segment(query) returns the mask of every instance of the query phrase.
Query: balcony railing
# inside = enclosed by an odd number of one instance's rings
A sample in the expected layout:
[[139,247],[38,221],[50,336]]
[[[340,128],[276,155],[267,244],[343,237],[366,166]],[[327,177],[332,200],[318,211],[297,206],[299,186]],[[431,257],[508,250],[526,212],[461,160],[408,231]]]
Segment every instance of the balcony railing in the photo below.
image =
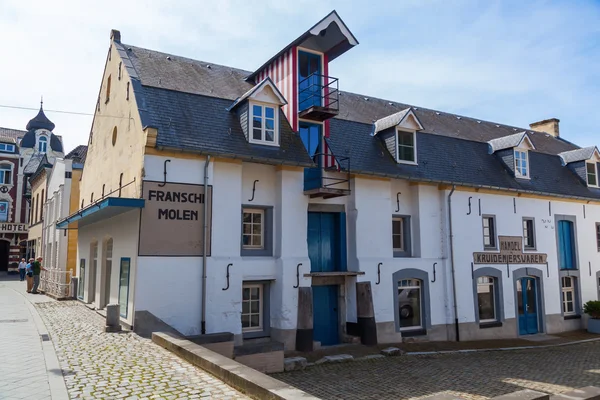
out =
[[350,194],[350,157],[338,157],[331,154],[317,153],[313,158],[320,167],[305,168],[304,179],[304,194],[308,195],[312,198],[317,197],[321,197],[325,199],[342,196]]
[[299,117],[312,120],[321,121],[334,117],[339,113],[339,94],[338,79],[333,77],[327,76],[321,74],[313,73],[299,82],[298,101],[298,105]]

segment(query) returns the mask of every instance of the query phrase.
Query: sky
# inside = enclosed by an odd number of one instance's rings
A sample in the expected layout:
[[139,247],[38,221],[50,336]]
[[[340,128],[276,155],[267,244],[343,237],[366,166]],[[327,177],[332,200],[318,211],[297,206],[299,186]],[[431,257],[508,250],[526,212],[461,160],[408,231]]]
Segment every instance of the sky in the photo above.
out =
[[[110,29],[120,29],[123,43],[248,70],[254,70],[335,8],[360,43],[331,63],[329,73],[339,79],[340,90],[361,94],[525,128],[534,121],[559,117],[561,137],[582,146],[600,145],[600,1],[539,1],[393,0],[389,1],[269,0],[164,0],[114,0],[92,1],[70,0],[0,0],[0,127],[22,129],[36,115],[42,95],[47,116],[56,124],[55,133],[62,136],[66,151],[87,143],[92,116],[49,112],[54,110],[93,114],[109,45]],[[6,106],[32,108],[36,110],[14,109]]]

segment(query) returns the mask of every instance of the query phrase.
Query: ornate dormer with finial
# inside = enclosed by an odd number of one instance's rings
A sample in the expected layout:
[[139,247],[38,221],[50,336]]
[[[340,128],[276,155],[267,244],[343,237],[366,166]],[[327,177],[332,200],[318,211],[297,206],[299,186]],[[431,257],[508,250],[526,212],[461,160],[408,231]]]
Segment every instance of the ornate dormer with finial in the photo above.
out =
[[43,108],[43,98],[37,115],[27,123],[26,128],[27,132],[23,137],[19,144],[21,157],[23,158],[23,164],[25,167],[25,174],[29,172],[33,173],[38,168],[34,168],[33,164],[36,164],[38,159],[40,160],[45,156],[50,164],[53,164],[56,158],[64,156],[63,147],[61,138],[53,133],[55,125],[45,114]]

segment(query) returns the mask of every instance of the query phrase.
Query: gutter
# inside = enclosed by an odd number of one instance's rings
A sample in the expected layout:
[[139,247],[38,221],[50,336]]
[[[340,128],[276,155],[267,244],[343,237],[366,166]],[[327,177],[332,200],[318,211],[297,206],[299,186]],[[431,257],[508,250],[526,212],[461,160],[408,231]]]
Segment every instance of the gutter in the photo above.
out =
[[208,225],[208,209],[207,205],[208,201],[208,170],[211,159],[211,155],[208,155],[205,163],[204,170],[204,219],[203,224],[202,265],[202,281],[201,304],[201,333],[203,336],[206,332],[206,284],[207,276],[206,272],[207,266],[207,256],[206,251],[207,247]]
[[448,206],[449,228],[449,240],[450,252],[451,270],[452,284],[453,304],[454,320],[456,341],[460,343],[459,324],[458,319],[457,302],[457,298],[456,294],[457,290],[456,286],[455,267],[453,240],[452,217],[452,196],[455,191],[456,187],[454,184],[448,196]]

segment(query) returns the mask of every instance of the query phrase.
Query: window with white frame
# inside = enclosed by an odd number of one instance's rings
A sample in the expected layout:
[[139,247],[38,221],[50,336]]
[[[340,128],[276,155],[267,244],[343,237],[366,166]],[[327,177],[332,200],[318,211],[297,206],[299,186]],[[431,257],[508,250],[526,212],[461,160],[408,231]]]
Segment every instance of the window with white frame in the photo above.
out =
[[264,223],[265,209],[243,209],[242,230],[242,245],[244,249],[264,249]]
[[597,168],[597,164],[595,163],[586,163],[586,173],[588,186],[592,186],[597,187],[598,185]]
[[250,142],[271,145],[277,145],[279,141],[278,122],[278,115],[276,107],[258,104],[251,104],[250,107],[252,115],[252,121],[250,138]]
[[412,163],[416,163],[416,133],[403,131],[398,129],[397,132],[397,143],[398,147],[397,152],[397,162]]
[[495,216],[485,215],[482,217],[483,225],[483,233],[484,249],[496,249],[496,229]]
[[263,306],[264,286],[261,284],[243,284],[242,293],[242,311],[241,316],[242,332],[248,332],[263,331],[263,321],[264,317]]
[[47,137],[45,136],[40,136],[38,140],[38,151],[42,153],[45,153],[47,150]]
[[1,143],[0,144],[0,152],[7,152],[12,153],[15,151],[15,147],[13,144]]
[[421,279],[403,279],[398,282],[398,305],[400,325],[400,329],[403,330],[418,329],[423,328],[423,300]]
[[410,257],[411,255],[410,219],[410,216],[399,216],[397,215],[392,217],[392,233],[393,255],[395,257]]
[[575,286],[573,277],[562,277],[561,282],[562,295],[562,299],[563,315],[572,315],[576,313],[575,306]]
[[483,276],[477,279],[477,295],[479,315],[479,321],[483,323],[495,321],[497,320],[497,311],[495,285],[495,277]]
[[9,185],[12,184],[12,172],[13,168],[12,164],[0,164],[0,184],[5,184]]
[[535,237],[534,222],[534,218],[525,217],[523,220],[523,240],[525,249],[536,249]]
[[529,174],[528,152],[524,150],[514,149],[515,167],[515,174],[517,177],[528,178]]

